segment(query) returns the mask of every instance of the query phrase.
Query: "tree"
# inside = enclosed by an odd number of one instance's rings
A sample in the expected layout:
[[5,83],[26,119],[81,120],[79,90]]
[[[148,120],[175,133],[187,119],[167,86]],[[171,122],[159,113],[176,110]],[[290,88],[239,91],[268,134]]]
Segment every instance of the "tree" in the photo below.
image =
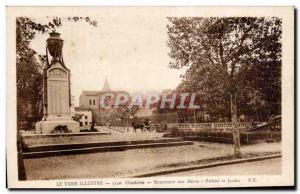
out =
[[135,105],[131,107],[130,108],[129,103],[126,104],[122,105],[121,105],[116,109],[117,111],[118,118],[120,119],[124,126],[126,126],[127,130],[129,130],[129,120],[131,116],[134,120],[136,114],[137,114],[139,110],[139,106]]
[[[171,58],[170,67],[179,69],[187,66],[187,72],[183,76],[184,80],[181,87],[190,90],[197,90],[208,106],[210,111],[217,110],[224,110],[224,116],[230,109],[231,119],[234,125],[233,135],[235,155],[239,157],[241,153],[239,147],[239,132],[237,128],[237,102],[241,104],[248,104],[247,100],[252,97],[245,91],[249,90],[253,93],[257,93],[261,100],[267,101],[272,112],[278,112],[279,109],[274,107],[280,103],[280,94],[281,90],[280,86],[281,54],[281,19],[277,18],[251,17],[217,18],[168,18],[170,24],[167,26],[168,30],[168,45],[170,49],[169,54]],[[268,74],[268,78],[264,77]],[[275,100],[275,103],[270,101]]]
[[230,107],[230,101],[229,103],[230,96],[226,88],[226,83],[222,81],[224,80],[217,70],[216,72],[213,68],[200,68],[193,71],[187,70],[187,71],[181,84],[177,88],[177,92],[196,92],[198,100],[197,104],[201,104],[201,110],[204,110],[210,114],[212,120],[216,121],[220,118],[230,118],[230,109],[227,107]]
[[135,106],[129,107],[128,108],[129,117],[132,117],[132,119],[135,119],[136,114],[140,111],[138,110],[140,110],[138,105],[133,105]]
[[[80,21],[84,21],[93,26],[97,26],[97,21],[92,20],[88,17],[79,17],[57,18],[59,17],[49,18],[48,24],[42,24],[35,21],[34,19],[26,17],[17,17],[16,20],[16,77],[17,99],[17,143],[21,142],[19,130],[26,128],[27,129],[31,127],[30,125],[38,120],[40,120],[42,116],[43,76],[42,74],[44,65],[46,61],[46,56],[42,54],[37,55],[37,52],[30,48],[30,43],[35,37],[37,33],[45,33],[56,29],[62,25],[62,21],[75,22]],[[18,171],[21,172],[23,168],[21,154],[18,154]],[[19,181],[24,179],[22,172],[19,176]],[[19,143],[18,144],[18,151],[22,150]],[[30,123],[28,123],[29,117],[30,119]],[[25,122],[26,127],[23,126]]]
[[34,19],[26,17],[17,17],[16,20],[16,75],[17,79],[16,83],[17,89],[17,123],[18,129],[23,128],[22,123],[30,117],[34,120],[40,120],[42,116],[42,107],[43,85],[42,87],[43,79],[42,73],[43,71],[43,67],[46,61],[46,58],[44,54],[38,54],[34,50],[30,48],[30,43],[35,37],[37,33],[45,33],[49,32],[58,28],[65,22],[72,22],[83,21],[93,26],[97,27],[97,21],[92,20],[88,17],[78,17],[58,18],[60,17],[49,18],[49,22],[45,24],[38,23]]

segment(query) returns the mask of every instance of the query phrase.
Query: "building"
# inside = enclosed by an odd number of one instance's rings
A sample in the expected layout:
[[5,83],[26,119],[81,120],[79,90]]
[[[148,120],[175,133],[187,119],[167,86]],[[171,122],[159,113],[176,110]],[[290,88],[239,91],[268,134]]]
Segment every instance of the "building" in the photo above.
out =
[[85,127],[89,126],[89,127],[91,126],[93,121],[92,118],[92,111],[90,110],[82,109],[78,107],[75,108],[75,113],[74,117],[76,117],[78,122],[79,122],[80,127],[85,126]]
[[101,108],[100,101],[103,95],[109,93],[113,95],[108,100],[112,103],[113,103],[117,95],[122,93],[128,95],[129,97],[129,93],[125,91],[117,91],[111,90],[109,83],[107,79],[106,78],[101,91],[89,91],[83,90],[79,98],[79,106],[80,108],[92,111],[93,115],[93,118],[96,125],[104,125],[108,122],[108,118],[111,113],[115,111],[114,109],[106,109],[102,107]]

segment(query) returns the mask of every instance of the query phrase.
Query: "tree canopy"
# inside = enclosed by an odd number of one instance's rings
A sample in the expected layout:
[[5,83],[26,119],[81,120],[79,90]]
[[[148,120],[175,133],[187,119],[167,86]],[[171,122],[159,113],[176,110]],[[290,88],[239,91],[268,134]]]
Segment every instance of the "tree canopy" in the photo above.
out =
[[264,17],[233,17],[219,18],[213,17],[209,18],[187,17],[177,18],[169,17],[168,34],[168,45],[170,49],[170,67],[178,69],[187,68],[187,71],[182,76],[183,80],[176,90],[182,91],[197,92],[206,105],[208,112],[212,115],[227,117],[230,115],[230,96],[237,93],[238,107],[239,114],[244,114],[257,119],[264,119],[273,114],[280,114],[281,94],[281,36],[282,32],[281,25],[281,19],[273,17],[268,18]]

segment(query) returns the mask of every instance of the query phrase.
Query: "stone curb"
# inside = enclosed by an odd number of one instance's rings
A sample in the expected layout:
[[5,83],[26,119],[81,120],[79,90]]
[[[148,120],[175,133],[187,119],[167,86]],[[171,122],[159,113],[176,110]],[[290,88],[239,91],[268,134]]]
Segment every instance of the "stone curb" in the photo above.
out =
[[31,145],[23,148],[24,153],[25,152],[36,152],[49,151],[74,149],[87,148],[99,147],[112,146],[122,146],[140,144],[162,143],[182,142],[185,141],[180,138],[164,138],[160,139],[151,139],[133,140],[113,141],[101,142],[81,143],[76,143],[56,144],[49,144]]
[[78,133],[62,133],[46,134],[22,134],[22,137],[24,138],[28,138],[45,137],[51,137],[68,136],[81,136],[98,135],[111,135],[111,133],[109,132],[80,132]]
[[47,151],[33,152],[23,152],[23,157],[24,159],[33,158],[39,158],[53,156],[61,156],[70,155],[83,154],[94,153],[103,152],[120,151],[124,151],[130,149],[152,148],[163,147],[170,147],[187,145],[191,145],[194,143],[190,141],[180,141],[178,142],[173,142],[159,143],[139,144],[128,145],[108,146],[97,147],[85,148],[74,149],[62,150]]
[[241,163],[259,161],[269,159],[278,158],[283,156],[280,154],[273,154],[275,155],[271,155],[259,157],[246,158],[242,159],[238,159],[220,162],[218,162],[207,164],[193,165],[193,166],[174,168],[165,170],[148,172],[148,173],[139,174],[131,176],[129,177],[132,178],[140,178],[156,176],[169,174],[187,171],[202,169],[215,167]]

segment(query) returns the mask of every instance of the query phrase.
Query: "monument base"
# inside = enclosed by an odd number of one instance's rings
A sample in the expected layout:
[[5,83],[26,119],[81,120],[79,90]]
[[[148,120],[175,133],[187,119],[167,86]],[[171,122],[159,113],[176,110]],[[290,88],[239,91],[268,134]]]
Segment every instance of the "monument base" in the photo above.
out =
[[55,131],[55,128],[58,126],[66,126],[70,133],[71,132],[80,132],[79,125],[79,123],[75,121],[70,119],[71,120],[56,120],[40,121],[36,123],[35,128],[35,132],[38,134],[49,134],[59,132],[64,132],[62,131]]

